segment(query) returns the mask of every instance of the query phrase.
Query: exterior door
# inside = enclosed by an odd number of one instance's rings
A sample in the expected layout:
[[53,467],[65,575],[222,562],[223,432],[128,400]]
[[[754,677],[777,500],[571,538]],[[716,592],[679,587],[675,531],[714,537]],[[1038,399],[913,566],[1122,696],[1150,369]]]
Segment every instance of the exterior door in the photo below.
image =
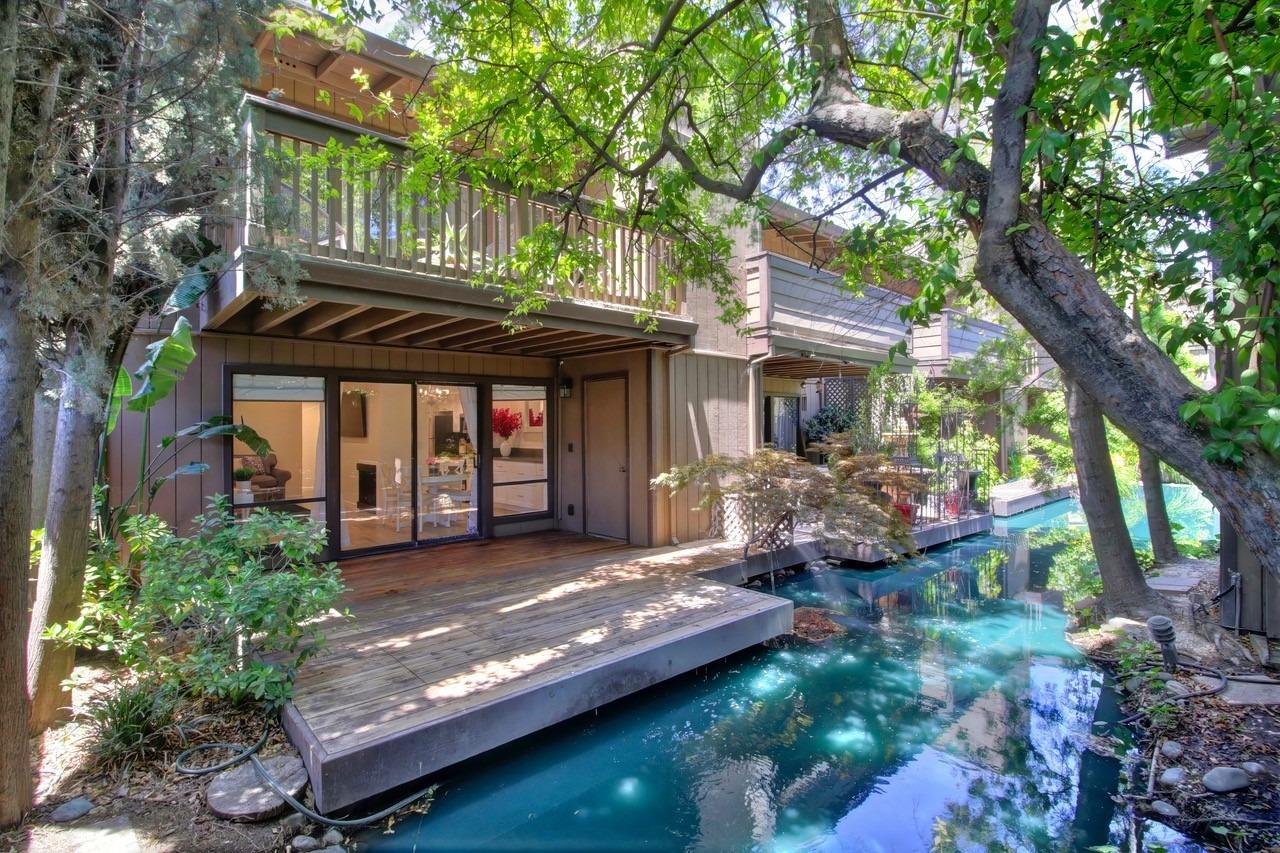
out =
[[589,535],[629,540],[628,414],[627,381],[625,377],[585,379],[583,386],[584,517],[585,532]]

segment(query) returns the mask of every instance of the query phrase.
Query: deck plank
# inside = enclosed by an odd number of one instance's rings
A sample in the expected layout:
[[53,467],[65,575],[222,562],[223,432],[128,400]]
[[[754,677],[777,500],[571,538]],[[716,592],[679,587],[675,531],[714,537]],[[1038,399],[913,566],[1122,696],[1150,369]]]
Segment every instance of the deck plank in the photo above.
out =
[[349,589],[344,602],[355,618],[326,625],[327,647],[301,668],[285,724],[307,761],[318,805],[325,811],[339,809],[526,734],[790,630],[792,605],[783,599],[698,576],[740,562],[738,548],[720,543],[653,549],[557,532],[441,546],[423,551],[346,561],[341,568]]

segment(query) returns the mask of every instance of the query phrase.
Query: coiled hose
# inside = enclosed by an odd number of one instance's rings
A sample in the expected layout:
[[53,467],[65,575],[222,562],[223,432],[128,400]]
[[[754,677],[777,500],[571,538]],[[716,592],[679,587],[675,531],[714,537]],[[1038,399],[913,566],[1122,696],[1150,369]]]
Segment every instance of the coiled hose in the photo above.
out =
[[[266,744],[271,733],[268,726],[257,742],[248,748],[243,744],[217,742],[195,745],[179,753],[174,762],[175,769],[179,774],[198,777],[219,772],[247,761],[251,762],[258,776],[293,809],[315,823],[340,828],[351,828],[365,826],[382,820],[416,801],[433,793],[437,786],[432,785],[378,812],[361,818],[343,819],[328,818],[309,808],[284,790],[259,758],[258,753]],[[193,767],[186,763],[192,755],[211,750],[227,750],[234,753],[229,759],[207,767]],[[191,728],[203,718],[199,719],[181,728]]]

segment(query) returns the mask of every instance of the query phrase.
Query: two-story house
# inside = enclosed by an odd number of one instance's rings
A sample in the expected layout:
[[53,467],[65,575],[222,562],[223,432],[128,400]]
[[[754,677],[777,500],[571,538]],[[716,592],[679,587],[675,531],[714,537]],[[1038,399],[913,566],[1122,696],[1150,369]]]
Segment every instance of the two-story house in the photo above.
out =
[[[531,229],[556,219],[551,201],[460,184],[449,202],[404,208],[393,202],[408,119],[374,109],[374,97],[410,95],[430,74],[430,65],[406,49],[370,33],[358,56],[303,37],[261,37],[262,76],[246,85],[244,138],[258,149],[284,153],[268,176],[251,176],[242,214],[216,235],[229,262],[191,315],[199,357],[175,392],[151,413],[151,434],[162,435],[209,416],[225,414],[250,425],[271,442],[272,455],[261,459],[244,446],[206,442],[175,461],[208,463],[206,474],[178,479],[158,497],[155,511],[182,527],[217,493],[230,494],[236,508],[271,507],[314,517],[328,525],[331,557],[552,529],[651,546],[705,537],[712,521],[694,493],[668,497],[649,488],[654,475],[714,452],[743,455],[767,442],[798,450],[802,383],[817,377],[866,374],[907,331],[895,314],[901,295],[878,291],[851,300],[836,277],[810,268],[789,231],[803,215],[779,204],[776,221],[741,237],[740,281],[751,312],[743,330],[723,325],[711,293],[681,286],[669,293],[648,330],[635,317],[654,292],[669,240],[582,214],[573,226],[593,235],[602,257],[599,282],[551,301],[513,333],[501,293],[472,284]],[[296,300],[279,305],[255,286],[254,263],[283,250],[301,267]],[[359,137],[393,154],[375,173],[355,175],[313,156],[332,139],[350,145]],[[137,470],[136,430],[129,414],[108,447],[111,482],[119,488]],[[267,228],[258,214],[265,194],[289,209],[288,227]],[[167,323],[140,326],[126,365],[140,363],[144,346],[169,328]],[[371,81],[368,91],[351,82],[357,68]]]

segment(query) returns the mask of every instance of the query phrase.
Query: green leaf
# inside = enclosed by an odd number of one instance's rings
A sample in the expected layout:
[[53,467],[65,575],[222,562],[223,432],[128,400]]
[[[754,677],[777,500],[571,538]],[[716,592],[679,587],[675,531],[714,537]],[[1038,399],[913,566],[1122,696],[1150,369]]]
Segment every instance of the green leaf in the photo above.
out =
[[128,409],[137,412],[147,412],[172,391],[185,375],[187,370],[196,357],[190,325],[185,317],[179,317],[172,331],[166,338],[148,345],[148,359],[133,373],[143,384],[128,402]]
[[194,305],[207,291],[213,280],[212,272],[197,268],[193,268],[183,275],[167,301],[164,312],[166,314],[182,311]]
[[117,370],[116,377],[112,387],[108,404],[107,418],[105,428],[105,435],[112,435],[118,423],[119,416],[124,400],[132,395],[133,391],[131,378],[128,371],[121,365]]

